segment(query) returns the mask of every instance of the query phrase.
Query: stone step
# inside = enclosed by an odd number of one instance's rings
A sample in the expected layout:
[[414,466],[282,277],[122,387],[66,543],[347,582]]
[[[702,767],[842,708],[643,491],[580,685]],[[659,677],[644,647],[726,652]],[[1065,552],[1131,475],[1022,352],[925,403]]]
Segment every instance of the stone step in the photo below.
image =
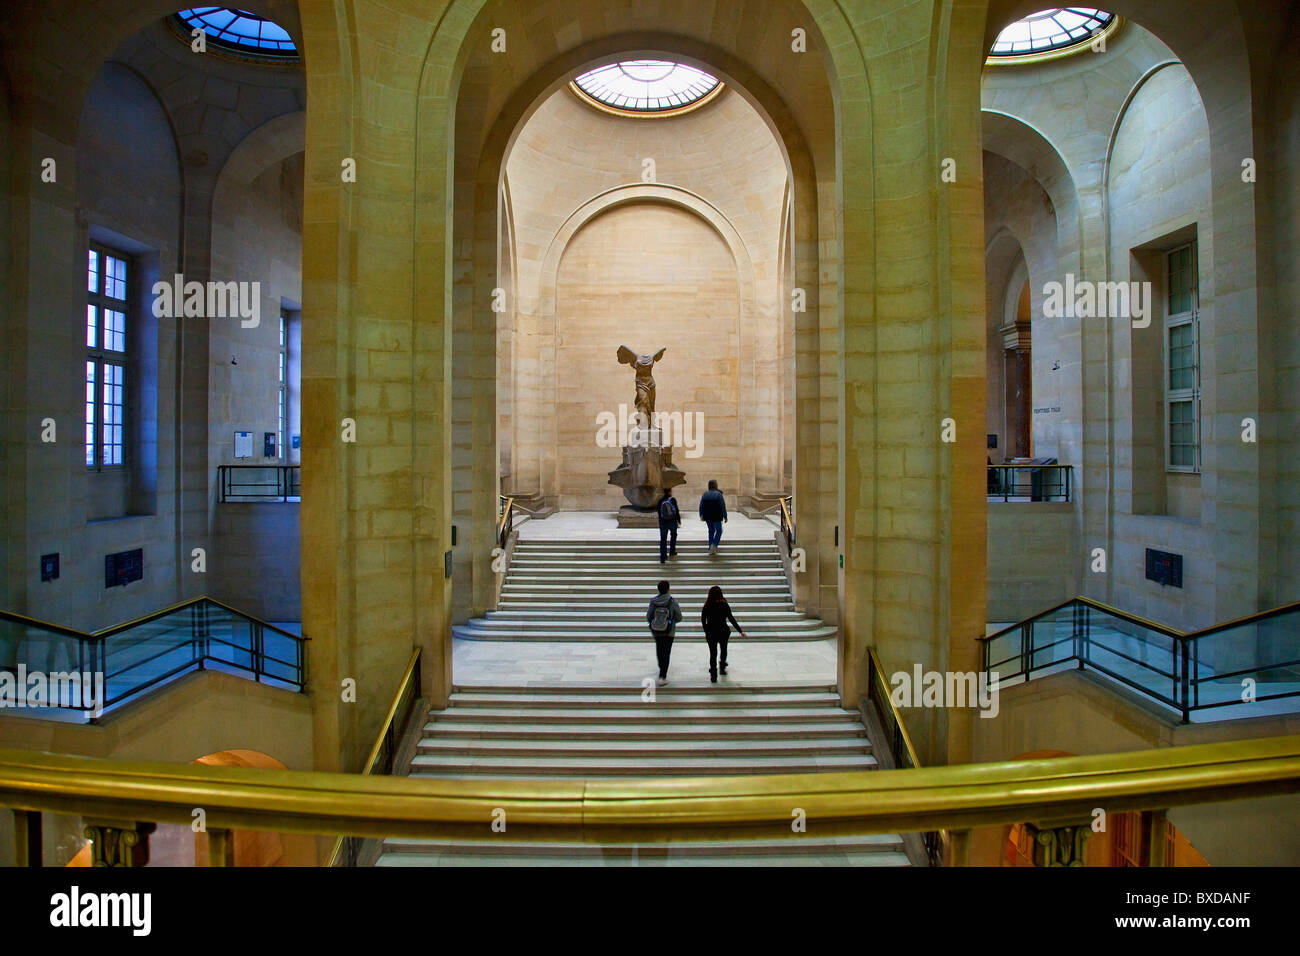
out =
[[510,739],[452,739],[440,734],[419,740],[416,751],[421,754],[473,757],[602,757],[635,760],[671,757],[710,759],[717,757],[737,757],[867,755],[872,751],[863,737],[834,737],[808,740],[787,738],[760,740],[745,739],[687,740],[540,740],[536,738]]
[[456,707],[430,713],[431,723],[426,724],[426,733],[435,724],[441,727],[445,722],[498,723],[573,724],[605,723],[610,725],[682,723],[699,720],[713,724],[756,724],[773,725],[811,723],[848,717],[859,720],[859,713],[838,708],[814,707],[768,709],[759,704],[735,708],[701,708],[648,705],[642,708],[601,708],[537,709],[529,707],[475,708]]
[[865,754],[809,756],[711,756],[704,758],[650,755],[622,759],[615,757],[551,757],[535,754],[520,757],[470,756],[418,754],[411,759],[410,776],[456,774],[493,776],[525,772],[531,775],[560,775],[580,777],[614,776],[645,777],[663,775],[688,776],[714,776],[793,773],[869,771],[877,768],[875,757]]
[[901,836],[894,834],[853,836],[823,838],[801,835],[779,840],[675,841],[671,843],[635,846],[564,843],[523,843],[506,840],[468,840],[401,838],[385,839],[377,866],[485,865],[580,866],[726,866],[730,865],[793,866],[838,865],[880,866],[909,866]]
[[[454,694],[527,694],[531,696],[586,694],[602,696],[619,695],[640,695],[644,688],[639,684],[612,685],[604,683],[548,683],[535,685],[454,684],[450,692]],[[700,693],[712,695],[749,696],[766,694],[837,693],[836,684],[789,683],[785,684],[732,684],[707,687],[670,686],[657,689],[657,694],[663,698],[691,697]]]
[[[590,632],[627,628],[648,629],[645,609],[631,611],[584,614],[580,612],[567,615],[532,612],[498,613],[488,612],[488,617],[472,619],[467,626],[483,630],[528,628],[533,629],[559,629],[576,632]],[[747,633],[766,634],[775,631],[816,629],[824,626],[820,619],[806,617],[797,612],[786,612],[771,618],[754,617],[741,623]],[[703,629],[697,617],[690,615],[683,608],[683,619],[677,623],[675,633],[679,638],[687,634],[703,635]]]
[[[516,550],[545,551],[593,551],[612,552],[636,550],[659,540],[657,529],[647,529],[651,533],[634,537],[629,535],[606,539],[541,539],[521,538],[516,544]],[[773,538],[759,538],[727,539],[725,530],[721,548],[739,551],[777,551],[777,545]],[[701,522],[699,538],[685,530],[679,529],[678,548],[702,552],[707,552],[707,530]]]
[[[649,587],[652,595],[659,579],[667,579],[674,588],[683,582],[673,567],[657,564],[641,572],[612,570],[607,573],[597,573],[590,571],[576,571],[559,567],[550,570],[536,569],[512,570],[507,577],[510,585],[526,583],[563,583],[570,587],[582,587],[590,585],[623,585],[633,589]],[[752,587],[761,585],[788,590],[788,581],[780,571],[724,571],[697,572],[691,583],[704,588],[705,594],[711,585],[721,586],[725,593],[730,585],[743,585]]]
[[[451,708],[502,707],[524,707],[540,710],[559,708],[589,707],[602,711],[619,708],[643,708],[648,705],[639,694],[554,693],[540,694],[474,691],[470,692],[453,692],[448,700]],[[696,709],[710,707],[727,709],[754,706],[753,695],[710,691],[706,689],[696,689],[660,696],[656,687],[655,707],[688,707]],[[835,692],[814,691],[795,693],[768,693],[761,696],[761,706],[766,708],[805,707],[821,706],[838,708],[840,701]]]
[[565,742],[587,740],[624,741],[689,741],[744,740],[761,741],[786,739],[793,733],[803,740],[854,737],[866,738],[866,728],[858,721],[846,718],[811,722],[754,726],[701,720],[675,722],[610,724],[606,722],[547,724],[432,721],[425,724],[425,732],[446,739],[558,741]]
[[[626,603],[628,613],[636,609],[644,618],[644,609],[640,604],[648,604],[648,599],[641,595],[636,599],[639,603],[632,605],[631,600],[603,597],[581,602],[548,596],[524,597],[499,601],[497,610],[487,612],[489,616],[510,612],[521,612],[536,611],[538,615],[563,614],[582,612],[603,613],[607,610],[622,612]],[[745,602],[729,600],[734,615],[739,619],[741,615],[768,614],[775,612],[798,612],[791,601],[761,601]],[[686,614],[689,599],[674,593]],[[593,610],[593,605],[599,605],[600,610]],[[702,605],[703,597],[697,602]]]
[[[519,642],[542,641],[561,643],[638,643],[651,641],[649,633],[645,629],[638,633],[633,629],[621,631],[597,631],[549,630],[537,625],[512,629],[500,629],[480,628],[468,625],[453,625],[453,636],[459,639],[477,641],[514,641]],[[728,641],[732,644],[767,642],[795,642],[823,640],[837,636],[837,629],[832,626],[821,626],[814,629],[798,630],[787,629],[771,632],[748,632],[746,637],[734,633]],[[688,634],[678,626],[677,640],[705,640],[698,628]]]

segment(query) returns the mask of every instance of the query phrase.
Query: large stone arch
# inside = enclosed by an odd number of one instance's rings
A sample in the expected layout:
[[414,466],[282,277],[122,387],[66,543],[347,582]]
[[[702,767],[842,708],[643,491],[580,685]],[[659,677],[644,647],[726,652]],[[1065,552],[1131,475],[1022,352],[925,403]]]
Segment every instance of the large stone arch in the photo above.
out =
[[[752,65],[759,57],[737,56],[742,44],[708,18],[691,11],[688,26],[668,34],[661,29],[665,13],[647,8],[632,18],[644,21],[645,30],[615,32],[586,39],[580,32],[543,38],[518,60],[540,63],[536,72],[509,90],[490,52],[490,31],[500,24],[508,39],[528,32],[511,26],[512,11],[501,10],[502,20],[494,17],[495,6],[479,4],[474,31],[461,45],[461,88],[473,94],[457,98],[454,222],[468,232],[464,241],[452,237],[457,259],[451,270],[461,279],[452,293],[456,342],[490,341],[490,303],[495,283],[496,193],[510,144],[531,111],[582,67],[631,51],[662,51],[715,72],[748,99],[777,135],[795,181],[798,230],[797,283],[809,291],[808,311],[800,317],[806,345],[800,358],[814,389],[798,407],[806,420],[805,434],[820,436],[819,425],[834,416],[833,385],[828,375],[819,377],[820,355],[831,346],[824,335],[839,319],[819,308],[816,290],[836,275],[824,252],[834,240],[825,233],[838,225],[834,217],[822,217],[835,176],[816,171],[812,156],[820,152],[822,165],[834,166],[832,123],[823,122],[816,143],[806,142],[802,126],[820,113],[828,115],[833,94],[824,77],[802,60],[800,69],[815,79],[802,85],[823,97],[820,108],[796,111],[775,92],[774,85]],[[484,399],[470,422],[462,422],[476,455],[458,485],[475,489],[472,500],[456,506],[457,523],[469,523],[472,552],[460,561],[472,578],[474,609],[486,608],[495,585],[489,557],[496,514],[496,496],[486,490],[495,486],[495,420],[485,412],[494,402]],[[834,557],[828,553],[815,561],[817,534],[809,535],[810,566],[817,569],[798,584],[807,604],[821,603],[821,614],[833,620],[837,615],[836,589],[817,586],[818,575],[832,575]],[[804,457],[804,487],[834,486],[823,480],[834,450],[811,444]],[[486,399],[496,367],[495,357],[475,355],[467,364],[457,357],[456,368],[470,369],[477,395]],[[828,545],[833,532],[831,509],[818,494],[801,495],[811,526],[821,529]],[[820,50],[815,28],[803,15],[812,51]],[[773,37],[753,29],[754,43],[773,47]],[[442,100],[426,95],[422,85],[422,108],[437,108]],[[426,70],[426,80],[446,84],[448,76]],[[471,79],[482,75],[493,89],[481,91]],[[820,524],[814,517],[819,508],[827,516]],[[583,22],[566,4],[564,14]],[[423,157],[417,162],[422,174],[428,163]],[[427,142],[422,135],[416,149],[422,152]]]

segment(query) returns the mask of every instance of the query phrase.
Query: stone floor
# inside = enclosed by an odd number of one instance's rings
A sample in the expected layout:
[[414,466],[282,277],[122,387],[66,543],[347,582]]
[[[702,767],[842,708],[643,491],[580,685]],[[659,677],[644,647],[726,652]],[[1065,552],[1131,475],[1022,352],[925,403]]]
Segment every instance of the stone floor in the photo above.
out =
[[[654,645],[648,636],[644,644],[616,643],[538,643],[455,640],[453,651],[453,682],[458,685],[528,685],[600,683],[639,686],[644,678],[657,676]],[[729,674],[718,681],[735,685],[788,684],[835,684],[837,665],[835,639],[820,641],[745,643],[729,647]],[[669,674],[670,683],[683,686],[708,685],[708,646],[702,641],[681,640],[674,645]]]

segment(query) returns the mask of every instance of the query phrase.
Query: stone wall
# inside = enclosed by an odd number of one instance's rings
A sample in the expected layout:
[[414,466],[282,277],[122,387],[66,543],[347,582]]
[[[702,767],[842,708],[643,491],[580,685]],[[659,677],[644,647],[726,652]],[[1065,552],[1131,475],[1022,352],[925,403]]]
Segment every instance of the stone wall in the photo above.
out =
[[563,87],[543,101],[521,130],[507,160],[508,214],[513,237],[510,283],[515,292],[508,351],[500,349],[499,377],[511,383],[500,404],[511,425],[509,493],[555,495],[562,507],[612,511],[626,501],[604,474],[619,465],[620,451],[595,446],[596,412],[615,412],[633,399],[632,370],[615,364],[620,343],[640,352],[670,349],[656,373],[660,410],[704,414],[704,458],[686,460],[684,447],[674,451],[674,460],[688,475],[682,494],[695,498],[713,477],[732,495],[782,488],[784,393],[794,369],[789,345],[783,349],[780,240],[787,190],[787,164],[772,133],[741,95],[729,89],[696,111],[666,119],[627,118],[600,112]]

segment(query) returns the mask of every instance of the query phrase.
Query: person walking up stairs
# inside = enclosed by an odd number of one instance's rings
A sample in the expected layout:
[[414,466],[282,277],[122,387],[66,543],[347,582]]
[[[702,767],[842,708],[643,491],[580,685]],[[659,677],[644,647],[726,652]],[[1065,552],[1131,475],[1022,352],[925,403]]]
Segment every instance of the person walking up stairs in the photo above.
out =
[[677,601],[669,594],[670,584],[666,579],[658,582],[658,594],[649,603],[646,618],[656,645],[656,653],[659,669],[658,686],[666,686],[670,657],[676,624],[682,620],[683,615]]
[[701,497],[699,508],[699,513],[701,520],[705,521],[708,527],[708,552],[711,556],[717,552],[722,534],[722,526],[727,520],[727,512],[724,495],[718,488],[717,480],[710,479],[708,483],[708,489]]
[[716,684],[719,671],[718,653],[720,648],[720,673],[725,676],[727,672],[727,660],[728,640],[730,632],[728,624],[734,625],[739,633],[744,637],[744,631],[735,619],[720,587],[714,584],[710,589],[702,609],[701,622],[710,653],[709,673],[711,682]]

